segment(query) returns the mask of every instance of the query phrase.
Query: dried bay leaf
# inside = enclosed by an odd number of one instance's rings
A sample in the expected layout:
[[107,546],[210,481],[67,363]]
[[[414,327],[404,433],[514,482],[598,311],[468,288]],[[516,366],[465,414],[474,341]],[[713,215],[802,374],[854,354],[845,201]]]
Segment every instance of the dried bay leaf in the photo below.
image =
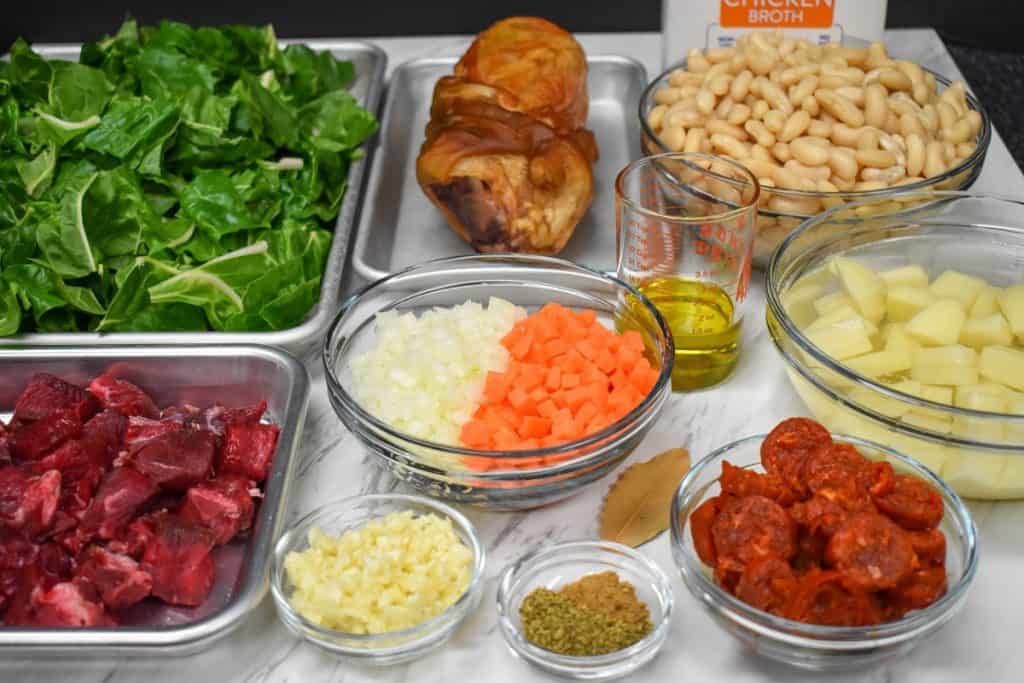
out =
[[636,547],[652,539],[668,528],[671,502],[681,480],[690,468],[689,452],[685,449],[678,448],[668,450],[647,461],[634,464],[627,468],[613,484],[605,498],[600,515],[600,538]]

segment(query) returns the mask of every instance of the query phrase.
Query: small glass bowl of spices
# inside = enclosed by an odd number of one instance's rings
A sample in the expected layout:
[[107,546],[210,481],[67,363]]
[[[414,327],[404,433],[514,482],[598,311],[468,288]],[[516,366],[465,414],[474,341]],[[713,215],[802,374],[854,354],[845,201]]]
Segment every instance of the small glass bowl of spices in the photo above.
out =
[[626,676],[653,659],[666,639],[673,602],[670,580],[657,565],[633,549],[617,543],[602,541],[575,541],[546,547],[528,555],[506,568],[500,579],[497,597],[500,628],[509,647],[515,655],[550,673],[579,680],[600,681]]
[[479,603],[485,559],[483,545],[469,520],[450,506],[416,495],[376,494],[351,497],[322,506],[294,524],[279,540],[274,549],[271,590],[281,620],[292,633],[336,655],[365,664],[390,665],[412,660],[444,644]]

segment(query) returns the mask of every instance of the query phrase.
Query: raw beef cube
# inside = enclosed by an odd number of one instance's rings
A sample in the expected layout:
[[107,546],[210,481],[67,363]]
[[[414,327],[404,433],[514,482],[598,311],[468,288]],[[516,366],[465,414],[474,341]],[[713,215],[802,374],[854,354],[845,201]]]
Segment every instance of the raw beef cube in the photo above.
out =
[[80,439],[94,462],[105,469],[110,467],[113,461],[121,449],[121,445],[124,440],[128,423],[128,419],[115,410],[105,410],[86,422],[82,429],[82,435]]
[[32,422],[19,425],[12,433],[10,439],[10,448],[13,456],[21,460],[33,460],[41,457],[69,439],[78,437],[81,432],[82,424],[74,411],[58,411]]
[[146,546],[154,538],[156,525],[153,518],[163,514],[168,514],[165,510],[159,513],[145,515],[135,519],[112,540],[106,546],[110,551],[129,556],[137,560],[141,558]]
[[22,577],[26,570],[36,563],[39,550],[39,546],[18,534],[5,531],[0,533],[0,615],[6,610],[9,603],[19,591],[22,585]]
[[264,424],[256,422],[232,422],[227,425],[225,432],[225,441],[218,460],[217,472],[241,474],[259,483],[264,481],[268,474],[275,451],[279,429],[276,425]]
[[252,492],[256,486],[254,482],[240,475],[225,474],[191,488],[186,494],[179,511],[180,516],[209,530],[213,534],[216,545],[222,545],[227,543],[238,534],[250,528],[254,510]]
[[213,537],[207,530],[175,515],[165,513],[154,516],[154,537],[147,543],[142,560],[141,568],[153,577],[152,594],[172,605],[197,606],[204,602],[212,589],[214,578],[214,569],[210,552],[213,546]]
[[80,422],[84,421],[100,410],[99,404],[93,396],[84,390],[47,373],[39,373],[33,376],[16,402],[14,420],[19,423],[37,420],[58,411],[69,410],[75,414]]
[[219,437],[224,437],[227,425],[233,423],[245,423],[258,424],[266,410],[266,401],[261,401],[256,405],[238,409],[229,409],[220,405],[215,405],[203,412],[202,419],[206,428],[213,432]]
[[107,540],[115,538],[119,531],[132,520],[141,506],[158,492],[158,486],[144,475],[130,468],[116,468],[105,475],[94,498],[85,513],[79,529],[88,537],[95,533],[101,538]]
[[158,418],[161,413],[150,397],[140,388],[127,380],[107,375],[101,375],[93,380],[88,387],[89,392],[99,400],[106,409],[116,411],[127,417],[134,416],[140,416],[148,418]]
[[34,536],[41,534],[51,527],[58,503],[61,487],[61,474],[53,469],[36,478],[11,465],[0,469],[0,526]]
[[207,479],[212,467],[216,450],[215,438],[211,432],[203,431],[180,431],[167,433],[146,441],[131,453],[129,460],[132,466],[166,490],[183,491]]
[[155,420],[147,418],[133,416],[129,418],[124,438],[124,445],[129,448],[164,434],[184,430],[184,424],[168,419]]
[[138,563],[131,557],[110,551],[98,546],[90,546],[85,552],[75,576],[75,581],[89,585],[101,598],[104,604],[112,610],[122,609],[135,604],[144,599],[150,594],[152,587],[152,577],[140,569]]
[[46,590],[38,588],[32,591],[32,614],[28,625],[43,627],[82,627],[113,626],[117,623],[107,614],[102,605],[88,599],[80,587],[71,582],[61,582]]
[[30,471],[39,474],[51,470],[61,471],[61,492],[58,509],[69,513],[80,512],[88,506],[104,473],[103,467],[95,462],[83,441],[68,441],[47,456],[31,464]]
[[11,463],[12,459],[9,442],[9,434],[0,434],[0,466],[6,465]]

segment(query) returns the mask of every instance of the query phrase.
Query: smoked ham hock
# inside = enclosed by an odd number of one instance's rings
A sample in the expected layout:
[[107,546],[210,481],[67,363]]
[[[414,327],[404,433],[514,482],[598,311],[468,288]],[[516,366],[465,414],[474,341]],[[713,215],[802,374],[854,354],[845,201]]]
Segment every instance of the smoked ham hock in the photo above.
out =
[[479,252],[560,253],[593,200],[593,166],[598,154],[593,134],[583,127],[588,111],[587,68],[584,52],[575,39],[560,27],[540,18],[518,17],[501,20],[480,34],[455,67],[454,75],[443,77],[435,87],[426,137],[417,160],[417,179],[429,199],[441,210],[451,228]]

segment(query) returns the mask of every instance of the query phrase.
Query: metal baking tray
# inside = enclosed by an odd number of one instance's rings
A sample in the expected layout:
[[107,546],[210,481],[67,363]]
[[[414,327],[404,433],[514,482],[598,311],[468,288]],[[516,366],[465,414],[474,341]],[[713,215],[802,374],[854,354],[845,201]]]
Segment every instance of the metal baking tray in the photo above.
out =
[[[353,250],[353,265],[359,276],[373,281],[408,266],[441,257],[473,253],[472,249],[448,227],[440,212],[429,202],[416,181],[415,165],[429,117],[433,88],[439,78],[452,73],[456,58],[417,59],[399,65],[391,75],[381,121],[380,149],[370,174]],[[600,154],[594,169],[595,200],[577,227],[573,236],[559,256],[604,271],[615,271],[616,255],[614,179],[623,166],[641,156],[638,103],[647,81],[646,72],[641,63],[624,56],[591,56],[587,58],[590,102],[587,126],[594,132]]]
[[200,607],[179,609],[149,599],[132,608],[126,618],[132,624],[110,628],[52,629],[0,627],[0,654],[7,656],[53,656],[70,657],[184,655],[203,650],[238,627],[263,598],[268,587],[272,548],[285,520],[288,493],[297,468],[299,441],[308,403],[309,377],[304,367],[292,356],[272,348],[243,345],[204,346],[88,347],[54,349],[0,350],[0,416],[8,420],[20,391],[35,372],[47,372],[81,385],[106,370],[141,385],[160,406],[186,401],[202,407],[218,402],[232,408],[267,400],[269,419],[281,427],[277,449],[250,536],[213,550],[216,579],[210,598]]
[[[362,197],[366,169],[370,164],[376,140],[375,136],[364,144],[365,155],[351,164],[345,193],[340,208],[322,282],[319,302],[304,322],[297,327],[271,332],[231,332],[84,333],[32,333],[0,339],[0,346],[183,344],[264,344],[282,347],[300,354],[318,342],[336,313],[343,284],[342,280],[350,245],[351,232]],[[328,51],[337,58],[351,61],[355,69],[355,80],[348,90],[366,110],[378,115],[383,88],[387,57],[382,49],[368,42],[325,39],[290,39],[279,41],[283,45],[302,43],[317,51]],[[33,49],[48,58],[78,60],[81,44],[33,44]]]

